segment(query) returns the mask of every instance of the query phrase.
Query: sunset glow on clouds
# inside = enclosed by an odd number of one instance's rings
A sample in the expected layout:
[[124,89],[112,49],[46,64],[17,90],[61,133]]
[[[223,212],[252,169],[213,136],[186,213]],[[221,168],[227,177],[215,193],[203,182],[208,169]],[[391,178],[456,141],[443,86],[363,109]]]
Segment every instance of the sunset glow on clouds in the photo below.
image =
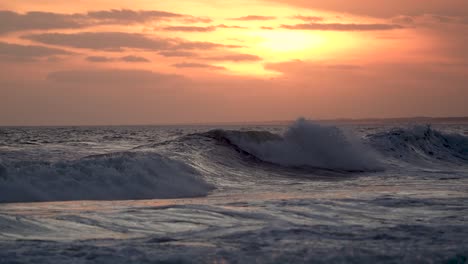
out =
[[468,95],[468,2],[463,0],[403,1],[352,0],[345,4],[341,1],[270,0],[266,1],[212,1],[208,0],[174,1],[113,1],[107,0],[52,3],[44,0],[0,2],[0,125],[126,124],[220,122],[243,121],[282,120],[304,116],[312,118],[428,116],[455,116],[468,115],[467,99]]

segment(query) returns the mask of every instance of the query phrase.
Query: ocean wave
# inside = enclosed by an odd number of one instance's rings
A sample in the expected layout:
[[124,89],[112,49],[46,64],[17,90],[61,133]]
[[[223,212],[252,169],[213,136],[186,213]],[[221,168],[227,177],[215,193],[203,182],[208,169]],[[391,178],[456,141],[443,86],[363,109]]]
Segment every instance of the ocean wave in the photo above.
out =
[[376,154],[358,138],[350,133],[336,127],[320,125],[304,119],[299,119],[287,129],[284,135],[279,135],[266,131],[240,131],[212,130],[202,135],[215,139],[219,142],[226,143],[243,153],[262,161],[288,167],[302,167],[333,170],[348,171],[374,171],[382,169],[381,163],[376,159]]
[[50,162],[18,162],[0,166],[0,202],[62,201],[71,200],[119,200],[193,197],[206,195],[214,188],[204,181],[195,169],[179,161],[173,160],[156,153],[148,153],[123,152],[110,154],[91,156],[81,159],[72,161]]
[[458,134],[445,133],[434,129],[430,125],[424,126],[421,125],[408,128],[396,128],[392,130],[371,135],[368,138],[372,146],[377,149],[382,153],[410,163],[425,161],[432,162],[435,160],[444,162],[459,163],[466,163],[468,160],[468,137]]

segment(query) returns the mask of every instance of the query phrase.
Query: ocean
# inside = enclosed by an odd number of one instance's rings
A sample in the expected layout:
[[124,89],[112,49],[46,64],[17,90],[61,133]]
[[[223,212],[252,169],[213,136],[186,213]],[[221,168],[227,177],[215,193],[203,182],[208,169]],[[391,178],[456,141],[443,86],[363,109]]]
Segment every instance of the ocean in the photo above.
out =
[[0,263],[367,263],[468,263],[468,122],[454,121],[433,121],[429,124],[413,121],[316,122],[301,119],[287,124],[144,126],[74,127],[0,127]]

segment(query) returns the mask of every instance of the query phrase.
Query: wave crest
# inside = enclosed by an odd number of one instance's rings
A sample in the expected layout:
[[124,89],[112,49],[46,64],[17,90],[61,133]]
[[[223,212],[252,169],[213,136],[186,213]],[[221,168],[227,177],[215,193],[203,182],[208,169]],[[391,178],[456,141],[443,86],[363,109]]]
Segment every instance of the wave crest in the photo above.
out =
[[375,148],[384,153],[398,159],[402,159],[408,162],[425,161],[431,162],[434,160],[459,163],[468,161],[468,137],[458,134],[445,133],[434,129],[429,125],[425,126],[420,125],[409,128],[397,128],[387,132],[379,133],[369,136],[370,142]]
[[0,202],[62,201],[71,200],[116,200],[139,199],[172,198],[203,196],[213,189],[211,185],[202,180],[198,172],[190,166],[178,161],[170,159],[155,153],[122,152],[110,154],[91,156],[73,161],[65,161],[53,163],[45,162],[19,162],[0,167]]
[[292,125],[288,129],[283,136],[264,131],[236,131],[214,130],[203,135],[216,139],[218,141],[228,143],[237,149],[265,162],[269,162],[283,166],[294,167],[307,167],[332,170],[355,171],[373,171],[382,169],[381,165],[375,157],[375,153],[363,144],[360,139],[336,127],[328,126],[323,126],[304,119],[299,119]]

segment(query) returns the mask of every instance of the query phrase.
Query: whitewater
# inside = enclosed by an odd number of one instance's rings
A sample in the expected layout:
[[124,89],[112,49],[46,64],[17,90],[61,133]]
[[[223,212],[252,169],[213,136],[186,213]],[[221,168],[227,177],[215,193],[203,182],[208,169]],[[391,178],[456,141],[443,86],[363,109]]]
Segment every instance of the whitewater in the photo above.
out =
[[447,122],[435,120],[431,123],[383,121],[351,122],[316,122],[300,119],[288,124],[268,124],[205,126],[26,127],[0,127],[0,263],[256,263],[468,263],[468,122],[461,120]]

